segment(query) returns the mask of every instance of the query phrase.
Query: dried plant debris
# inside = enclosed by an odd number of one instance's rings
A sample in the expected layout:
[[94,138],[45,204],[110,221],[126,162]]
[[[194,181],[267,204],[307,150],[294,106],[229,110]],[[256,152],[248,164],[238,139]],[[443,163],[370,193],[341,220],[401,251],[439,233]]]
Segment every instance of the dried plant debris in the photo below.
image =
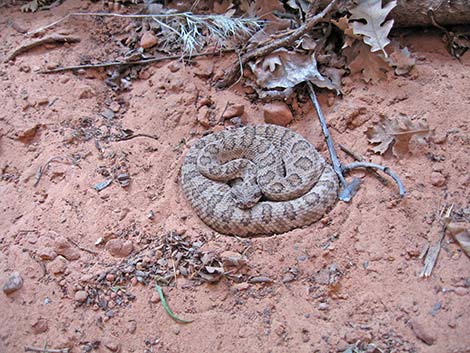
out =
[[466,255],[470,257],[470,222],[467,218],[463,217],[459,217],[459,214],[463,213],[463,210],[457,210],[452,213],[452,207],[450,211],[443,218],[443,224],[444,222],[446,232],[451,235],[458,244],[462,249]]
[[344,52],[348,60],[348,66],[351,75],[360,74],[363,80],[368,83],[371,82],[376,82],[387,78],[387,73],[390,69],[390,67],[386,60],[380,55],[373,53],[371,53],[367,46],[361,42],[356,42],[353,46],[345,49]]
[[387,37],[393,25],[393,20],[384,21],[390,12],[396,5],[396,1],[391,1],[384,7],[382,7],[382,0],[360,0],[357,6],[349,9],[352,15],[350,19],[365,21],[366,23],[355,21],[351,23],[355,35],[363,35],[364,44],[365,43],[370,46],[372,52],[381,51],[387,58],[387,54],[384,48],[391,42]]
[[354,31],[349,20],[347,16],[343,16],[337,20],[332,19],[331,22],[337,27],[344,33],[344,37],[342,49],[352,46],[352,45],[356,40],[360,40],[362,38],[360,35],[354,34]]
[[328,79],[321,75],[317,68],[317,63],[313,54],[304,54],[291,51],[281,48],[254,62],[250,62],[249,65],[256,78],[255,81],[261,87],[268,90],[277,89],[285,89],[292,88],[298,84],[308,80],[319,87],[334,87],[333,83]]
[[[248,279],[246,274],[247,266],[246,258],[240,254],[234,253],[223,256],[204,249],[206,243],[204,238],[194,241],[190,241],[188,236],[173,231],[158,239],[153,240],[134,256],[127,259],[116,265],[112,265],[100,273],[86,288],[88,295],[87,304],[95,305],[106,311],[117,306],[124,306],[135,297],[126,290],[131,282],[145,285],[156,284],[163,286],[170,286],[179,275],[192,280],[195,285],[206,282],[211,283],[219,282],[222,278],[239,281]],[[114,299],[108,297],[112,291]]]
[[401,116],[395,119],[390,119],[386,117],[382,117],[381,121],[374,126],[369,128],[366,132],[369,142],[377,145],[371,148],[372,151],[376,153],[382,154],[391,149],[393,155],[400,158],[406,155],[409,151],[409,144],[411,139],[415,138],[422,141],[425,138],[429,136],[430,130],[427,124],[421,121],[412,121],[409,117]]
[[406,75],[412,70],[416,63],[416,59],[412,57],[410,52],[407,47],[401,48],[397,42],[393,42],[391,47],[392,51],[387,59],[387,61],[394,70],[395,74],[399,76]]
[[231,47],[242,42],[252,35],[261,28],[261,21],[256,18],[251,17],[247,18],[232,18],[233,12],[222,15],[201,15],[188,12],[182,13],[172,13],[170,9],[164,11],[161,7],[161,13],[155,13],[148,17],[148,22],[149,26],[160,35],[161,50],[169,51],[173,52],[180,49],[184,54],[193,54],[209,44],[212,44],[222,48]]

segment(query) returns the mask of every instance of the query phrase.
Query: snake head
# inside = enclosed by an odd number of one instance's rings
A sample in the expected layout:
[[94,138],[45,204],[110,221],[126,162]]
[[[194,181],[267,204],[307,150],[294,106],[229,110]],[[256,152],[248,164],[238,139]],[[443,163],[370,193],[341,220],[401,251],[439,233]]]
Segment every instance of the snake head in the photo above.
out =
[[232,186],[231,191],[231,195],[237,207],[241,209],[247,209],[251,208],[258,203],[262,196],[262,193],[260,189],[257,185],[251,185],[242,184],[238,185]]

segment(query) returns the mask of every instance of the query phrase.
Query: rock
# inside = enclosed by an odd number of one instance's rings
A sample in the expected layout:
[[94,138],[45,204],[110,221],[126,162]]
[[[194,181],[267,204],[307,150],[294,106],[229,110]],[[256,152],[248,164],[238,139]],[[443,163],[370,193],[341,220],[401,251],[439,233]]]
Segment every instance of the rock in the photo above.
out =
[[209,120],[210,116],[210,112],[208,107],[207,106],[203,106],[198,110],[197,115],[197,120],[203,127],[208,128],[212,125],[211,121]]
[[131,333],[129,334],[134,334],[136,330],[137,326],[136,321],[132,320],[127,323],[127,332]]
[[436,144],[442,144],[446,142],[447,138],[447,133],[442,131],[439,131],[439,130],[435,132],[432,137],[432,141]]
[[43,247],[37,250],[37,255],[43,260],[49,261],[53,260],[57,257],[57,253],[52,249],[47,247]]
[[154,46],[158,43],[158,39],[152,31],[146,31],[142,36],[140,42],[140,46],[144,49],[148,49]]
[[329,309],[329,305],[326,303],[320,303],[318,306],[318,310],[323,311],[325,311]]
[[433,345],[435,341],[435,337],[431,335],[431,334],[425,326],[416,319],[412,319],[410,323],[413,331],[417,338],[419,339],[428,345]]
[[224,251],[220,256],[221,259],[224,265],[225,266],[230,267],[232,266],[237,267],[241,267],[245,265],[246,265],[247,261],[246,257],[245,257],[241,254],[237,252],[229,251]]
[[161,299],[160,298],[159,294],[154,291],[150,299],[150,302],[155,304],[160,302]]
[[445,185],[446,181],[446,179],[444,175],[443,175],[439,172],[432,172],[431,175],[431,184],[438,187]]
[[231,291],[235,293],[240,291],[244,291],[248,289],[250,287],[249,283],[245,282],[241,282],[243,283],[239,283],[232,285],[231,290]]
[[82,303],[86,301],[88,297],[88,293],[86,291],[80,290],[76,292],[74,296],[75,301]]
[[62,256],[57,256],[53,261],[48,264],[47,268],[48,272],[49,272],[55,275],[61,274],[65,272],[67,265],[67,260]]
[[459,296],[464,296],[468,294],[469,294],[469,292],[466,288],[462,287],[458,287],[455,289],[455,293]]
[[48,329],[48,323],[46,319],[42,318],[39,318],[36,320],[31,324],[33,331],[34,334],[40,334],[46,332]]
[[282,126],[287,126],[293,119],[293,115],[286,103],[280,102],[273,102],[265,105],[263,109],[264,121],[267,123],[274,124]]
[[105,347],[112,352],[119,352],[120,350],[120,345],[117,343],[113,341],[109,341],[104,343]]
[[175,61],[172,62],[167,66],[169,70],[173,73],[174,73],[180,70],[180,65],[181,67],[180,63],[179,63]]
[[76,260],[80,258],[80,254],[77,249],[73,248],[71,243],[65,238],[64,237],[60,237],[55,240],[54,245],[54,251],[59,255],[61,255],[67,259],[67,260],[72,261]]
[[244,112],[244,105],[230,105],[225,111],[222,116],[223,119],[229,119],[235,117],[240,117]]
[[23,285],[23,280],[21,276],[18,272],[12,272],[9,276],[6,282],[3,286],[3,292],[7,295],[8,295],[20,289]]
[[119,103],[115,101],[114,101],[110,104],[109,108],[115,113],[119,112],[120,108],[121,108]]
[[78,93],[78,98],[81,99],[87,99],[91,98],[95,95],[93,91],[90,87],[86,86],[83,86],[77,89]]
[[32,142],[35,138],[40,128],[40,124],[36,124],[33,126],[25,129],[21,131],[19,131],[15,134],[16,139],[23,143],[27,144]]
[[127,240],[125,241],[121,239],[113,239],[109,241],[108,241],[106,245],[106,248],[112,256],[117,257],[125,257],[129,255],[130,255],[133,250],[133,245],[131,241]]

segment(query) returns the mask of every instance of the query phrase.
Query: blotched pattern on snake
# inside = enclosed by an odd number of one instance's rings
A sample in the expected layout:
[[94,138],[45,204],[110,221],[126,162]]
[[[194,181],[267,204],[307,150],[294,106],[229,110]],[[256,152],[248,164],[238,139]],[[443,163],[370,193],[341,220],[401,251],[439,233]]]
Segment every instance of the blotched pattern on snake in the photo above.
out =
[[267,235],[283,233],[299,227],[307,226],[319,220],[336,203],[338,188],[338,181],[333,169],[307,140],[291,130],[280,126],[266,124],[226,130],[203,137],[192,146],[185,157],[182,168],[182,185],[183,191],[196,213],[206,224],[220,233],[240,236]]

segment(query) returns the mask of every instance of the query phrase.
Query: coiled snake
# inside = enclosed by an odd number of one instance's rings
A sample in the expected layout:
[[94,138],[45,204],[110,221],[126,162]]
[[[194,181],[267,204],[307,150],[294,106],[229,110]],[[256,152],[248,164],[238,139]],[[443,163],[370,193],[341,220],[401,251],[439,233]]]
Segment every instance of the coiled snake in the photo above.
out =
[[221,233],[240,236],[268,235],[281,233],[316,222],[333,206],[337,198],[338,180],[333,169],[307,140],[291,130],[280,126],[266,124],[226,130],[203,137],[191,147],[184,160],[182,168],[182,190],[198,216],[210,227]]

